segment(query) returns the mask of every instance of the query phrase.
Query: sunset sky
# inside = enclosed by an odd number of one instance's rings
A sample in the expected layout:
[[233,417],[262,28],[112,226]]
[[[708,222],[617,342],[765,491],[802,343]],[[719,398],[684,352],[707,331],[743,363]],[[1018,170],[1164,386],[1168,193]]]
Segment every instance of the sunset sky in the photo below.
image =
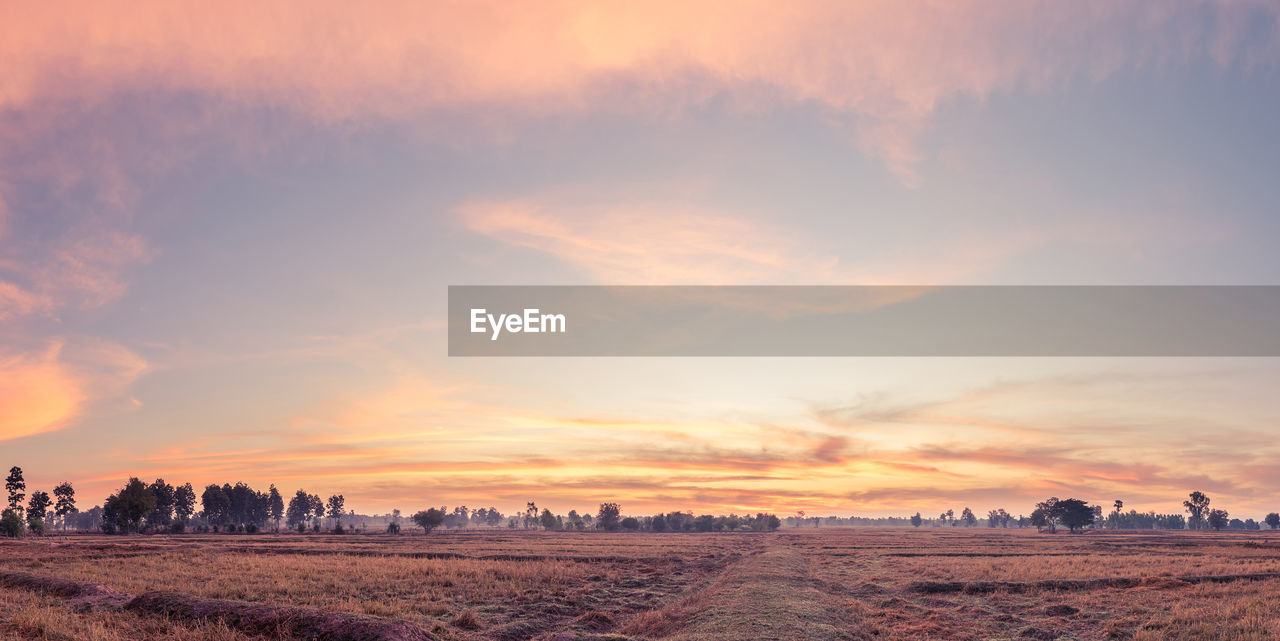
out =
[[611,499],[633,514],[673,510],[882,515],[1004,508],[1017,515],[1050,494],[1174,513],[1192,489],[1244,519],[1280,509],[1280,364],[1274,359],[792,358],[447,358],[445,312],[447,285],[1068,284],[1280,284],[1280,7],[1270,2],[1146,2],[309,3],[64,3],[11,3],[0,10],[0,466],[21,465],[32,490],[70,479],[88,508],[133,476],[197,485],[234,481],[343,495],[362,514],[457,505],[591,510]]

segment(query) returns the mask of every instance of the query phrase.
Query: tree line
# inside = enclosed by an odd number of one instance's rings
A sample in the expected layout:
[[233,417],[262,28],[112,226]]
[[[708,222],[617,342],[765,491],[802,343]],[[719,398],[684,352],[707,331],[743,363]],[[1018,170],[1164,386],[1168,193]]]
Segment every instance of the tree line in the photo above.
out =
[[[1073,533],[1088,528],[1132,529],[1251,530],[1280,528],[1280,513],[1270,512],[1260,524],[1252,519],[1231,518],[1227,510],[1213,506],[1205,493],[1195,490],[1183,503],[1188,515],[1123,512],[1123,500],[1114,500],[1112,511],[1104,515],[1103,506],[1076,499],[1051,497],[1037,504],[1030,516],[1013,516],[1003,508],[989,510],[984,520],[966,506],[958,516],[951,508],[934,518],[925,518],[918,512],[910,517],[812,517],[801,511],[783,520],[773,514],[737,515],[696,515],[691,512],[674,512],[638,517],[623,517],[618,503],[602,503],[595,514],[579,514],[575,509],[562,516],[529,501],[524,511],[508,516],[493,508],[444,507],[421,510],[408,517],[410,523],[428,533],[437,528],[454,529],[477,527],[563,531],[601,530],[610,531],[693,532],[772,531],[785,524],[795,527],[846,526],[850,525],[976,527],[981,522],[990,528],[1033,527],[1052,532],[1063,526]],[[41,535],[53,527],[81,530],[99,529],[107,533],[156,532],[182,532],[191,527],[200,532],[258,532],[270,526],[277,532],[282,526],[298,531],[345,533],[343,522],[358,518],[354,511],[347,511],[343,494],[332,494],[326,499],[299,488],[287,503],[274,483],[263,493],[242,482],[207,485],[198,495],[191,484],[172,485],[159,478],[149,484],[134,476],[101,504],[82,513],[77,509],[75,489],[69,481],[57,484],[51,494],[37,488],[28,495],[22,469],[12,466],[5,484],[9,504],[0,516],[0,532],[12,537],[29,532]],[[400,533],[403,518],[399,509],[387,515],[387,532]]]

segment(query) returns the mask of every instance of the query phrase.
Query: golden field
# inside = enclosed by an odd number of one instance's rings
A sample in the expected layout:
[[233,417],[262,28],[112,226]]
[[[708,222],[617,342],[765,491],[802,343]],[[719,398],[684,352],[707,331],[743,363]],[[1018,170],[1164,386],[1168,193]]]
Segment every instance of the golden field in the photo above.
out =
[[[1198,533],[1106,532],[1039,534],[1032,530],[926,528],[907,529],[788,529],[773,533],[637,533],[468,531],[394,535],[164,535],[117,537],[74,535],[0,542],[0,573],[99,584],[127,596],[159,591],[198,598],[283,606],[406,623],[425,637],[446,640],[701,639],[1276,639],[1280,631],[1280,536],[1266,532]],[[0,639],[295,639],[289,630],[247,629],[231,617],[196,619],[130,608],[92,606],[38,587],[0,587]]]

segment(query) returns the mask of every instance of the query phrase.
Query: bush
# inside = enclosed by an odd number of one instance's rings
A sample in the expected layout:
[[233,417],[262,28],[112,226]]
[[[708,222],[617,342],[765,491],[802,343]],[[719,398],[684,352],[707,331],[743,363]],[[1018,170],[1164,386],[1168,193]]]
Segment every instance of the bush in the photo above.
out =
[[333,531],[334,534],[343,534],[346,532],[345,531],[340,523],[337,523]]
[[305,533],[305,524],[301,522],[300,521],[297,525],[296,529],[298,533]]
[[185,530],[185,523],[180,520],[175,521],[171,524],[169,529],[170,533],[183,533]]
[[400,528],[399,524],[395,523],[389,523],[387,527],[386,532],[390,534],[400,534]]
[[25,529],[25,525],[20,515],[14,510],[10,509],[6,509],[0,517],[0,530],[6,537],[15,538],[23,536]]
[[317,520],[317,522],[313,524],[313,532],[318,533],[321,531],[321,526],[319,522]]
[[247,533],[256,533],[260,530],[257,525],[253,523],[249,523],[244,526],[244,531]]
[[47,531],[46,525],[43,519],[39,518],[31,518],[28,522],[28,528],[34,535],[44,535]]
[[623,529],[635,531],[640,527],[640,523],[636,518],[632,517],[626,517],[621,520],[620,525]]

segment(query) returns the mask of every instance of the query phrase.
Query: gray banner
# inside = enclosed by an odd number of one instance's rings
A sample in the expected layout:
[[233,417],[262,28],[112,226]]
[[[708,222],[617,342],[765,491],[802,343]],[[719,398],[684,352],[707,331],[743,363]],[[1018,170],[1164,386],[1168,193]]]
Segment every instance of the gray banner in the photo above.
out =
[[1280,286],[481,286],[449,286],[449,356],[1280,356]]

